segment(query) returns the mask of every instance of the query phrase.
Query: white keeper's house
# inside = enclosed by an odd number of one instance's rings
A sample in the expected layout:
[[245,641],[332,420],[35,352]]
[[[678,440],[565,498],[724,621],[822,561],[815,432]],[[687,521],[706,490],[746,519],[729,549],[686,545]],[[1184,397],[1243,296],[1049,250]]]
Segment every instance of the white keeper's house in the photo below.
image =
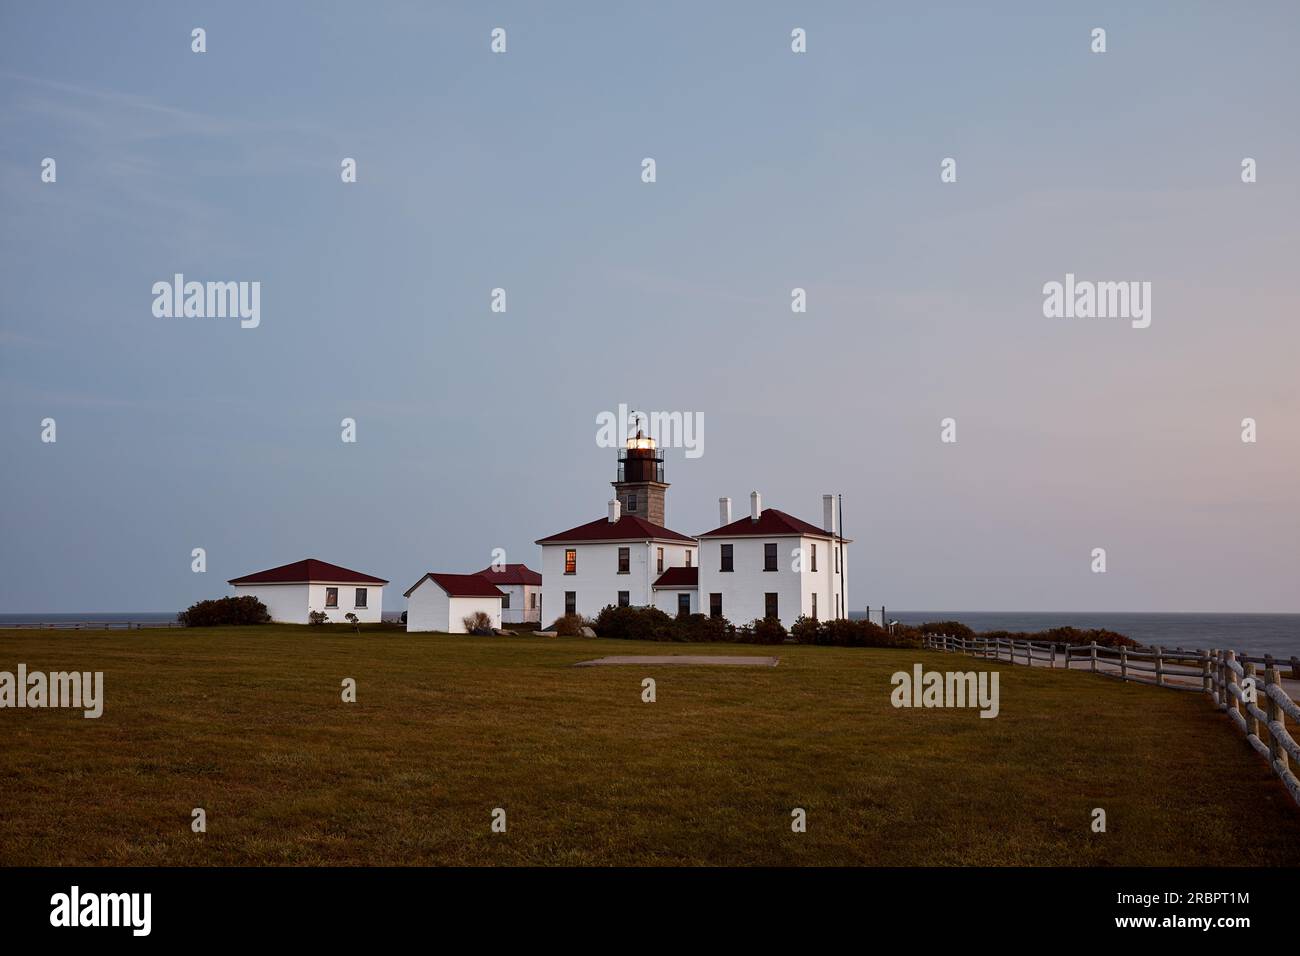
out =
[[537,540],[542,549],[542,619],[547,625],[564,613],[595,617],[604,606],[655,606],[672,615],[703,613],[741,625],[758,618],[775,617],[788,629],[801,615],[825,620],[847,616],[847,540],[839,532],[835,497],[824,494],[821,527],[775,509],[764,509],[758,492],[751,494],[749,515],[732,521],[730,498],[720,498],[720,527],[693,537],[665,527],[664,457],[654,440],[638,432],[619,453],[618,472],[606,517]]
[[353,612],[361,623],[377,623],[382,620],[382,590],[388,581],[316,559],[305,559],[293,563],[229,580],[236,597],[251,595],[257,597],[266,606],[273,621],[281,623],[307,624],[309,614],[314,611],[324,612],[331,623],[344,623],[346,614]]

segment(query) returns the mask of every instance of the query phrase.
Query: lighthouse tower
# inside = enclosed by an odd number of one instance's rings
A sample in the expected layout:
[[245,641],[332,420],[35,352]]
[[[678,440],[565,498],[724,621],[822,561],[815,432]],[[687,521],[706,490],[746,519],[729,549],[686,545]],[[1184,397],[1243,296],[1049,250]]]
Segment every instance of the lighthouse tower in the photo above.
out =
[[623,514],[637,516],[659,526],[665,526],[665,491],[670,485],[664,481],[664,457],[653,438],[647,437],[639,427],[636,436],[627,439],[625,447],[619,449],[617,479],[612,482]]

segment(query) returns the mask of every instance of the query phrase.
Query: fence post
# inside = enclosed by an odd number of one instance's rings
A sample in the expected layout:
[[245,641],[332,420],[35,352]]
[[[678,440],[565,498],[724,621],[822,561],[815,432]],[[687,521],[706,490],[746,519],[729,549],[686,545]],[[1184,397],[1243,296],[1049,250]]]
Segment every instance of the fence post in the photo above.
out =
[[[1247,726],[1247,736],[1253,735],[1259,738],[1259,723],[1257,719],[1253,714],[1249,706],[1244,707]],[[1245,676],[1252,679],[1252,684],[1257,685],[1256,674],[1256,664],[1252,662],[1247,662],[1244,666],[1244,670]],[[1258,700],[1258,688],[1256,685],[1256,697]]]
[[1121,679],[1125,681],[1127,680],[1127,663],[1126,646],[1121,644],[1120,649]]
[[1200,652],[1202,677],[1202,688],[1205,693],[1210,694],[1211,690],[1210,668],[1209,661],[1209,650],[1202,649]]
[[1269,745],[1270,761],[1274,770],[1280,774],[1288,769],[1289,757],[1286,750],[1282,748],[1272,730],[1271,724],[1275,721],[1285,722],[1285,716],[1277,702],[1267,692],[1267,687],[1279,683],[1279,674],[1276,667],[1270,661],[1265,671],[1266,689],[1266,713],[1270,724]]
[[1300,659],[1293,655],[1290,660],[1292,674],[1291,675],[1293,679],[1300,679]]
[[1155,679],[1157,686],[1164,686],[1164,679],[1162,653],[1162,649],[1160,645],[1155,645],[1154,652]]
[[1091,642],[1091,672],[1096,673],[1097,669],[1097,645],[1095,640]]
[[1235,663],[1236,651],[1229,650],[1225,654],[1225,695],[1227,699],[1227,710],[1234,711],[1240,714],[1240,703],[1231,691],[1231,686],[1238,684],[1237,676],[1230,664]]
[[1053,642],[1049,644],[1050,652],[1050,656],[1049,669],[1055,669],[1056,655],[1056,644]]

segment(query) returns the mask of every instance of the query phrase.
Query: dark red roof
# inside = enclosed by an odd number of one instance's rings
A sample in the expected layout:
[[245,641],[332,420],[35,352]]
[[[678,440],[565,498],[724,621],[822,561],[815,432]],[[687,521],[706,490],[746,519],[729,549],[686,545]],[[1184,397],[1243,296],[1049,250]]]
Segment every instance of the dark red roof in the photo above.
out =
[[807,535],[834,538],[832,533],[793,516],[775,509],[764,509],[756,522],[748,515],[712,531],[706,532],[697,537],[709,537]]
[[541,574],[528,568],[525,564],[508,564],[499,570],[494,570],[491,566],[477,573],[496,585],[541,585],[543,581]]
[[653,588],[698,588],[698,567],[670,567],[653,584]]
[[451,597],[504,597],[503,593],[479,574],[454,574],[429,572],[403,594],[408,597],[426,579],[432,580]]
[[385,580],[315,559],[306,559],[290,564],[228,580],[230,585],[308,583],[351,583],[385,585]]
[[623,515],[617,522],[611,522],[606,518],[601,518],[583,525],[537,540],[537,544],[568,542],[630,540],[644,540],[651,539],[694,542],[690,537],[631,515]]

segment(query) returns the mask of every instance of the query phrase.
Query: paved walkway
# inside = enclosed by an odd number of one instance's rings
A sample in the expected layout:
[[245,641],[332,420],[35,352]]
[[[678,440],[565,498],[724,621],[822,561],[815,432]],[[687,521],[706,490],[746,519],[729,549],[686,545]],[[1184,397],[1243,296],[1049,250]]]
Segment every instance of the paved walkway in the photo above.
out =
[[577,663],[573,666],[622,665],[694,665],[772,667],[777,666],[779,659],[775,657],[755,656],[670,655],[662,656],[609,656]]

